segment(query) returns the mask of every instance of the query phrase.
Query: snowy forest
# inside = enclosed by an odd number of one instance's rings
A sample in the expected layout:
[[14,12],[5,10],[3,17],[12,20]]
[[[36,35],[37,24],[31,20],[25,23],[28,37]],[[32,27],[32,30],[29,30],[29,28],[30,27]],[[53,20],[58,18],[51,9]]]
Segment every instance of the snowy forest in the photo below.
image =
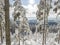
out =
[[60,45],[60,0],[0,0],[0,45]]

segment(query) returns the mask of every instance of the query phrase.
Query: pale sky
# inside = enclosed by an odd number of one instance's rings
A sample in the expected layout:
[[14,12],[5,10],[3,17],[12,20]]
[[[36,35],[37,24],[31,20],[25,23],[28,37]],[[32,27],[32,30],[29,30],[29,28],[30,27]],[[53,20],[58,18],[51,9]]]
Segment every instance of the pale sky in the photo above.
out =
[[[38,2],[35,1],[37,0],[28,0],[28,2],[25,6],[23,3],[23,8],[24,6],[27,10],[26,11],[26,16],[29,20],[31,16],[32,17],[36,18],[36,13],[38,9],[37,6]],[[22,0],[22,1],[23,1],[24,0]],[[39,1],[40,0],[38,0],[38,1]]]
[[26,16],[29,17],[36,17],[37,5],[35,4],[35,0],[29,0],[29,4],[25,7],[27,7],[27,11]]
[[[22,4],[23,7],[26,8],[26,16],[27,18],[32,17],[36,18],[36,11],[38,10],[37,5],[40,1],[41,0],[21,0]],[[51,20],[56,18],[56,15],[53,11],[53,9],[51,9],[49,14],[48,19],[52,19]],[[54,9],[54,3],[53,5],[54,1],[58,1],[57,0],[53,0],[53,3],[52,4]],[[14,3],[12,2],[14,1],[10,0],[10,3]],[[12,9],[11,13],[13,11]]]
[[[38,8],[37,7],[38,2],[39,4],[39,0],[21,0],[22,5],[26,10],[26,17],[28,18],[32,18],[33,16],[35,20],[36,17],[36,12]],[[14,1],[10,0],[10,4],[13,4],[13,2]],[[13,10],[13,9],[12,7],[10,14],[12,14]],[[12,16],[11,15],[11,17],[12,17]]]

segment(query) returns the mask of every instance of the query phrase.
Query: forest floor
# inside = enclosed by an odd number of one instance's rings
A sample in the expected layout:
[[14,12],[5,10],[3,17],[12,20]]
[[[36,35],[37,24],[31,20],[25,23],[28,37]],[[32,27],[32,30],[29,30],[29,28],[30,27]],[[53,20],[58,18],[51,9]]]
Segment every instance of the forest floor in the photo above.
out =
[[[36,33],[38,34],[34,33],[36,34],[32,34],[28,36],[23,36],[25,37],[20,39],[22,40],[20,40],[17,38],[19,37],[15,38],[15,34],[13,35],[11,35],[11,45],[20,45],[18,44],[23,45],[42,45],[43,35],[44,34]],[[48,33],[46,37],[46,45],[56,45],[60,45],[60,44],[58,44],[58,37],[57,39],[58,35],[57,33]],[[6,40],[4,40],[2,45],[6,45],[6,41],[5,43]],[[20,42],[19,44],[19,40]],[[1,45],[1,44],[0,43],[0,45]]]

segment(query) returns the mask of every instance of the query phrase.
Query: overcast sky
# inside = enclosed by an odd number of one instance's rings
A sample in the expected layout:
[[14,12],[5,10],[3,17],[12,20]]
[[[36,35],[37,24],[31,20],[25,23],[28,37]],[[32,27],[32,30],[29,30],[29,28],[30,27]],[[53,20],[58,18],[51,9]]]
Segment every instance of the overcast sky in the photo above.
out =
[[[26,18],[27,16],[28,18],[31,17],[35,17],[36,19],[36,11],[38,10],[37,5],[40,1],[41,0],[21,0],[22,6],[27,9],[26,12],[27,10],[26,14]],[[56,15],[53,11],[53,9],[51,9],[48,17],[50,19],[55,19],[56,17]],[[11,5],[13,2],[14,1],[10,0]],[[53,0],[52,6],[53,4],[55,0]],[[54,6],[53,5],[53,7],[54,7]]]
[[[33,16],[35,20],[36,17],[37,5],[38,4],[40,0],[21,0],[22,5],[26,10],[26,17],[29,19],[31,19]],[[13,0],[10,0],[10,4],[13,4]],[[11,14],[13,10],[14,9],[12,9]]]

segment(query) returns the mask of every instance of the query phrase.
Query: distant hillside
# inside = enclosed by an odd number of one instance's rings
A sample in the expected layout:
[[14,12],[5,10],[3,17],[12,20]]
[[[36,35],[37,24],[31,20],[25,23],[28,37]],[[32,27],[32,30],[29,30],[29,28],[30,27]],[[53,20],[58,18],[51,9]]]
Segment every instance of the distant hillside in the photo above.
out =
[[57,25],[57,22],[54,20],[48,20],[48,25]]
[[[57,25],[57,22],[54,20],[48,20],[48,25]],[[37,20],[30,20],[27,22],[31,25],[34,25],[38,23]]]
[[37,20],[29,20],[28,23],[32,25],[33,25],[37,24]]

